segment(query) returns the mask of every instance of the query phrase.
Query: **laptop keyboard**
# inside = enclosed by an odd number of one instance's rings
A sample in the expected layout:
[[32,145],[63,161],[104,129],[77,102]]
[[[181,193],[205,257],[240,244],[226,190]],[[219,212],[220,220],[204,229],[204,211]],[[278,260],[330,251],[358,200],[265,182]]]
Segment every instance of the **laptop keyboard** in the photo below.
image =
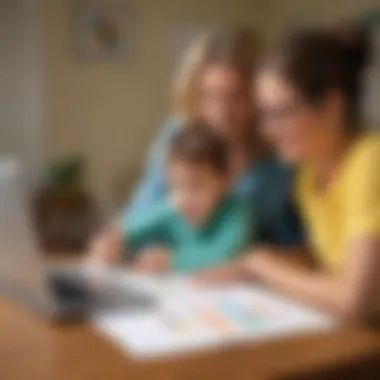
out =
[[83,304],[84,308],[90,312],[126,310],[135,311],[142,311],[154,307],[156,303],[154,297],[146,294],[133,287],[119,285],[106,281],[100,284],[91,281],[79,272],[75,273],[54,272],[48,274],[48,281],[54,295],[60,304],[68,305],[77,304]]
[[88,303],[91,297],[89,288],[84,279],[77,276],[70,276],[60,273],[56,272],[48,273],[48,283],[51,290],[54,296],[58,298],[59,302],[81,302]]

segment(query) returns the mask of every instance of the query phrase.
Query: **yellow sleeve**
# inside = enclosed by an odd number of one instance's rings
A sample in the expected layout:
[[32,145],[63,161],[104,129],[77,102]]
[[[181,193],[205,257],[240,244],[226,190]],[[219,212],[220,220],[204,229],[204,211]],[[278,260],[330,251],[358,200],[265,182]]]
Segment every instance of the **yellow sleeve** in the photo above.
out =
[[347,232],[348,236],[352,237],[365,234],[380,234],[380,140],[376,139],[363,145],[360,150],[355,156],[348,170],[346,180],[344,184],[347,197],[346,210],[346,218]]

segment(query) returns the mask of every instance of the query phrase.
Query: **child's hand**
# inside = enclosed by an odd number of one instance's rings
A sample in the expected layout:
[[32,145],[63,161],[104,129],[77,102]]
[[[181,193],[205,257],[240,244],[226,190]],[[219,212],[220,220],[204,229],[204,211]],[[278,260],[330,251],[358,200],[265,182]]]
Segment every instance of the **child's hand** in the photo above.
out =
[[123,245],[123,239],[121,231],[115,226],[97,235],[90,241],[88,254],[86,258],[87,263],[91,265],[101,266],[106,265],[111,265],[117,261],[121,253]]
[[166,249],[162,247],[150,247],[139,254],[139,257],[136,264],[134,268],[140,272],[153,273],[161,273],[170,271],[172,266],[172,262],[170,252]]
[[204,270],[199,272],[194,275],[194,280],[201,283],[208,284],[221,284],[233,282],[237,282],[242,281],[247,279],[247,272],[243,263],[241,260],[229,263],[216,267]]

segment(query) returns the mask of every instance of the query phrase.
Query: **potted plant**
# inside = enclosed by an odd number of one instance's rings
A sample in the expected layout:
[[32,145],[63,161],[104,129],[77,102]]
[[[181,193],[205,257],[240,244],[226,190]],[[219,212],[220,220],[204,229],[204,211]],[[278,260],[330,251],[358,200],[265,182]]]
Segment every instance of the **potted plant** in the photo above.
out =
[[70,156],[62,158],[51,163],[48,168],[43,184],[35,199],[35,210],[36,222],[38,229],[40,242],[45,250],[52,252],[60,251],[73,252],[80,251],[84,249],[89,236],[93,231],[96,221],[96,212],[94,203],[92,198],[84,185],[85,165],[84,160],[79,156]]

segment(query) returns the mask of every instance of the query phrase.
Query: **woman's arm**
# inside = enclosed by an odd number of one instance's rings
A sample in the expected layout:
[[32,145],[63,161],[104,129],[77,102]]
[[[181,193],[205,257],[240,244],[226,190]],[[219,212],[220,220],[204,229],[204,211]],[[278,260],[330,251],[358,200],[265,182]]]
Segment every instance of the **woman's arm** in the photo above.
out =
[[137,186],[124,212],[128,218],[132,218],[148,212],[158,201],[162,200],[165,196],[167,189],[165,178],[165,161],[168,143],[178,128],[178,123],[170,119],[164,126],[162,131],[153,144],[149,152],[142,180],[140,182]]
[[[243,281],[248,281],[252,279],[252,274],[250,270],[246,265],[247,261],[246,257],[249,256],[249,253],[245,253],[238,258],[232,261],[219,266],[201,271],[195,274],[195,279],[199,282],[216,284],[217,283],[227,283]],[[285,248],[281,249],[281,257],[286,258],[286,262],[295,265],[302,266],[305,268],[315,268],[315,263],[308,251],[301,247],[296,247],[294,248]],[[266,247],[251,249],[257,251],[274,253],[274,248]]]
[[[378,169],[380,161],[380,157],[377,145],[371,146],[367,149],[359,150],[351,163],[349,175],[346,179],[345,187],[346,191],[341,200],[344,211],[344,219],[340,228],[336,233],[341,233],[344,240],[344,250],[341,254],[343,261],[341,266],[334,273],[307,269],[303,266],[295,266],[287,260],[286,255],[275,255],[273,251],[265,250],[254,252],[247,261],[247,267],[255,277],[278,291],[317,307],[321,308],[347,319],[360,320],[373,316],[378,306],[377,302],[380,278],[380,178]],[[308,233],[314,234],[310,227]]]
[[[349,170],[345,178],[344,191],[340,199],[344,211],[340,226],[338,222],[336,234],[340,234],[343,240],[342,263],[335,272],[329,272],[308,268],[289,262],[286,255],[276,255],[276,250],[265,249],[254,252],[246,261],[247,267],[254,276],[277,291],[304,302],[323,309],[350,320],[361,320],[375,316],[379,306],[378,295],[380,288],[380,181],[379,168],[380,160],[378,140],[376,139],[364,149],[359,149],[350,163]],[[305,226],[308,230],[308,234],[313,234],[312,226]]]
[[277,291],[311,305],[349,320],[361,320],[372,316],[376,308],[375,303],[379,288],[380,258],[380,239],[376,236],[364,236],[353,239],[348,246],[345,265],[339,273],[334,274],[317,271],[289,260],[287,255],[279,255],[272,249],[265,249],[254,252],[248,257],[245,263],[248,271],[258,279]]

